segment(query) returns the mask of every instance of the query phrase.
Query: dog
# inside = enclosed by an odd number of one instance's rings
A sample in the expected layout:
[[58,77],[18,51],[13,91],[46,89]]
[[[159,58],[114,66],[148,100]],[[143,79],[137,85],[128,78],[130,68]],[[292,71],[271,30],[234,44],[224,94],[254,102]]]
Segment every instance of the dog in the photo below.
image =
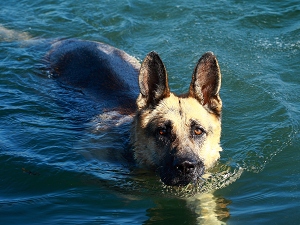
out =
[[[178,95],[171,92],[168,83],[168,75],[162,60],[156,52],[150,52],[141,63],[135,58],[120,50],[104,43],[71,39],[54,41],[45,58],[49,75],[65,86],[69,86],[94,99],[102,110],[99,117],[103,120],[112,116],[123,118],[133,117],[130,130],[130,142],[134,161],[137,166],[157,172],[164,185],[174,187],[184,187],[190,185],[199,186],[198,181],[203,179],[218,160],[222,149],[220,145],[222,101],[219,94],[221,85],[221,72],[216,56],[211,52],[205,53],[198,61],[192,74],[191,82],[187,93]],[[226,224],[219,219],[217,211],[220,204],[210,191],[209,193],[198,193],[186,199],[188,207],[196,213],[199,224]]]
[[55,42],[46,57],[47,62],[51,76],[65,85],[69,85],[78,88],[84,93],[92,94],[98,98],[102,108],[106,110],[117,110],[122,114],[134,114],[130,134],[130,139],[134,160],[139,167],[144,167],[158,172],[161,180],[166,186],[185,186],[189,184],[195,184],[218,160],[222,149],[220,145],[222,101],[219,94],[221,85],[221,73],[216,56],[211,52],[205,53],[198,61],[193,72],[188,92],[179,96],[171,92],[168,83],[168,75],[164,64],[156,52],[150,52],[145,58],[141,64],[133,57],[123,51],[106,44],[97,42],[69,39]]

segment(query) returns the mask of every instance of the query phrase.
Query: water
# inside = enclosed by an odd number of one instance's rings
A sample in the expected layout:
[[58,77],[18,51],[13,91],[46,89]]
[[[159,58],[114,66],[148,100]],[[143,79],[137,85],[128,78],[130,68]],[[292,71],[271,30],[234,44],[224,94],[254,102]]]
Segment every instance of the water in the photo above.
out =
[[299,148],[299,104],[300,84],[299,72],[300,48],[300,6],[297,0],[279,1],[237,1],[231,0],[215,1],[150,1],[140,0],[116,1],[45,1],[11,0],[0,2],[0,116],[0,216],[1,224],[191,224],[202,223],[196,210],[183,197],[182,190],[169,189],[163,186],[155,175],[145,171],[130,168],[125,161],[119,158],[117,153],[125,148],[128,138],[129,120],[114,129],[104,129],[97,115],[99,108],[96,102],[74,91],[61,86],[51,79],[43,68],[42,60],[49,47],[49,42],[58,38],[75,38],[105,42],[122,49],[141,61],[149,51],[155,50],[160,54],[168,70],[171,89],[179,93],[187,90],[195,63],[204,52],[213,51],[218,57],[223,77],[221,96],[224,104],[222,139],[223,149],[220,166],[216,168],[213,179],[205,184],[206,190],[217,189],[214,193],[215,197],[226,206],[218,210],[218,214],[224,214],[227,224],[299,224],[300,189]]

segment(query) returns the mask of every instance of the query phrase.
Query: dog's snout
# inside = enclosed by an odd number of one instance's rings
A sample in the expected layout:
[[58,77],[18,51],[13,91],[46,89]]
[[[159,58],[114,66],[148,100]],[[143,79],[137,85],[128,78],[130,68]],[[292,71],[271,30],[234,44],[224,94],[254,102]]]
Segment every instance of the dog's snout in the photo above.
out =
[[171,164],[168,166],[161,167],[160,175],[162,180],[166,185],[173,186],[184,186],[195,182],[200,178],[204,171],[204,165],[202,161],[198,158],[192,155],[193,156],[183,157],[176,157],[176,156],[171,159]]
[[196,166],[196,163],[189,160],[185,160],[181,161],[175,161],[175,166],[174,164],[175,169],[182,173],[183,174],[187,175],[188,174],[192,173],[194,170]]

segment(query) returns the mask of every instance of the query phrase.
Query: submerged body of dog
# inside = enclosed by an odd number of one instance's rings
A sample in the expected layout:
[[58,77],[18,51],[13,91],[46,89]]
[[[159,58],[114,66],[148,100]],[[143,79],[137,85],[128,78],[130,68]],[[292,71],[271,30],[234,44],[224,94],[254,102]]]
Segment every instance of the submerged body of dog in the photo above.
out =
[[133,148],[133,155],[137,165],[158,171],[162,182],[170,186],[184,186],[198,181],[207,170],[213,166],[220,156],[221,114],[222,103],[219,94],[221,82],[221,74],[216,57],[210,52],[204,54],[198,62],[193,73],[189,89],[186,94],[176,95],[170,91],[166,69],[159,56],[154,52],[149,53],[141,65],[132,57],[122,51],[101,43],[72,40],[66,40],[55,43],[46,58],[49,64],[51,72],[60,82],[80,88],[84,92],[94,90],[105,109],[119,110],[123,113],[135,113],[131,131],[131,141]]

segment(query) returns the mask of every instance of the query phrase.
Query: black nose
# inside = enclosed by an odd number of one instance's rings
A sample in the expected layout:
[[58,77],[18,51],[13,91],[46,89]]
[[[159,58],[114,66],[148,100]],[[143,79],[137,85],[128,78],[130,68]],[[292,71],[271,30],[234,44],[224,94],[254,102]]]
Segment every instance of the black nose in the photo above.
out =
[[190,160],[186,160],[187,159],[183,160],[175,160],[174,163],[174,168],[179,172],[185,175],[191,174],[195,170],[196,166],[196,162]]
[[160,175],[161,179],[166,185],[171,186],[185,186],[191,183],[195,183],[201,177],[203,173],[205,168],[203,162],[197,157],[193,155],[192,156],[184,157],[177,157],[171,158],[171,162],[165,164],[161,167],[160,171]]

